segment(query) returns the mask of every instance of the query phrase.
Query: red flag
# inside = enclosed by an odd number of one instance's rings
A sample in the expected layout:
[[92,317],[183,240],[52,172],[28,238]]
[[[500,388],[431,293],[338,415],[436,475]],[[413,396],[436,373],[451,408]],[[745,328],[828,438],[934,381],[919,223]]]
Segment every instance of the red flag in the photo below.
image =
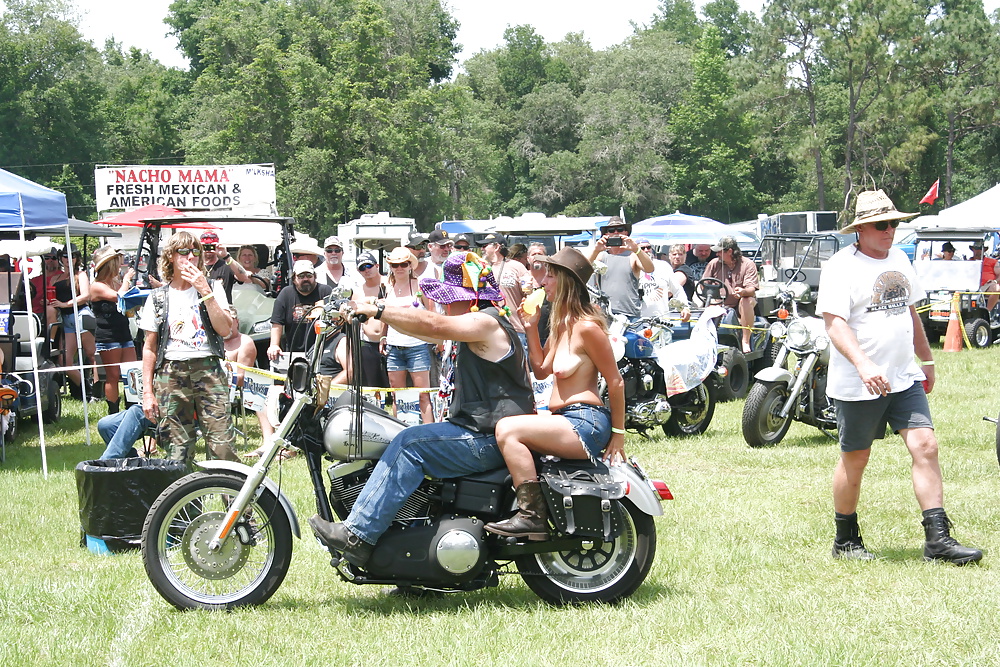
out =
[[939,189],[940,179],[938,178],[928,191],[924,197],[920,200],[919,204],[926,204],[933,205],[939,194]]

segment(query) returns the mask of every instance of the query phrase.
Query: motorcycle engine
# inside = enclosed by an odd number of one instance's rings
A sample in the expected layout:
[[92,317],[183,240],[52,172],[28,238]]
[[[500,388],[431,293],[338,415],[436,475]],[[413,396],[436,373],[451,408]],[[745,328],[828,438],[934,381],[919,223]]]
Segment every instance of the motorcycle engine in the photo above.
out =
[[378,542],[365,568],[370,577],[389,580],[401,585],[417,585],[459,588],[475,579],[482,571],[486,563],[485,534],[483,522],[476,518],[451,515],[424,522],[414,521],[407,525],[394,523]]
[[[328,473],[331,482],[330,499],[331,505],[336,515],[342,519],[346,518],[374,469],[375,463],[366,461],[356,461],[348,463],[341,463],[330,466]],[[441,497],[441,483],[425,480],[421,485],[406,501],[397,513],[396,520],[408,520],[419,517],[430,516],[432,499]]]
[[648,359],[630,360],[620,365],[619,369],[625,385],[626,410],[626,426],[632,428],[649,428],[666,423],[671,414],[671,407],[666,397],[662,370],[654,360]]

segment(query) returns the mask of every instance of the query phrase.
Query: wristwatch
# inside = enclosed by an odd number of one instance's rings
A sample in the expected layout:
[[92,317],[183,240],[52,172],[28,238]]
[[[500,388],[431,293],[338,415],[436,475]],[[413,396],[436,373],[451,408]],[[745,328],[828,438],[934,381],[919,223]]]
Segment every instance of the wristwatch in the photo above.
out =
[[385,303],[380,303],[377,307],[376,313],[374,315],[374,319],[380,320],[382,316],[385,309]]

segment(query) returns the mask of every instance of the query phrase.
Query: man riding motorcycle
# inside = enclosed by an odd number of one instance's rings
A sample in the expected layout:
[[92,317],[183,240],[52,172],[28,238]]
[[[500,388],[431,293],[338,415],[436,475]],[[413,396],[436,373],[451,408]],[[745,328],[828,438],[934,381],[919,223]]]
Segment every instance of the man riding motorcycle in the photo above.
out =
[[455,253],[445,262],[442,280],[423,279],[419,287],[431,300],[446,305],[448,316],[425,310],[361,303],[353,305],[353,313],[385,321],[395,329],[432,342],[447,340],[456,341],[456,354],[451,361],[452,369],[442,369],[442,376],[454,372],[454,388],[446,422],[413,426],[397,434],[379,461],[347,518],[338,524],[324,520],[317,514],[308,521],[322,542],[358,567],[364,566],[379,538],[389,527],[401,506],[426,477],[451,478],[505,466],[495,440],[494,427],[505,416],[533,413],[534,399],[525,363],[524,351],[509,321],[487,302],[502,299],[496,280],[477,255]]

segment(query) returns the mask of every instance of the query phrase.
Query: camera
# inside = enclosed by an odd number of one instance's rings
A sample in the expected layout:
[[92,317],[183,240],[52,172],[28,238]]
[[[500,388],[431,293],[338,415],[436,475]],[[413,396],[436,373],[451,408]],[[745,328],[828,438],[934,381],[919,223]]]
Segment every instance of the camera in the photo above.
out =
[[611,237],[606,240],[606,247],[623,247],[623,238],[615,236],[617,237]]

